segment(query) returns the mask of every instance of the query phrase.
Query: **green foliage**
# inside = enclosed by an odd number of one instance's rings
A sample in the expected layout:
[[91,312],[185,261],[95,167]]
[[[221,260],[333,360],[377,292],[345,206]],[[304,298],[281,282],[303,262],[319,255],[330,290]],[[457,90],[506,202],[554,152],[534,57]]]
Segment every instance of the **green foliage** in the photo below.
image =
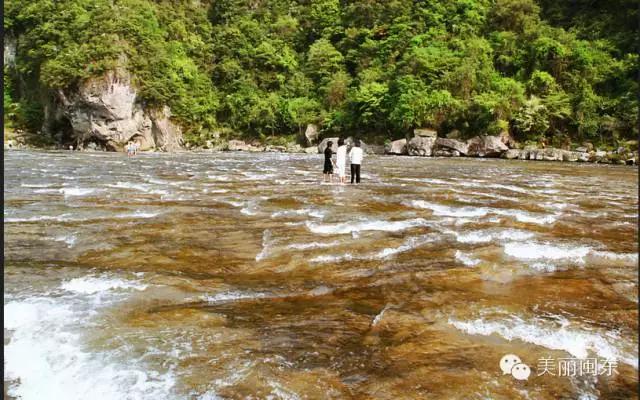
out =
[[121,65],[133,73],[143,103],[155,106],[169,105],[193,142],[209,140],[209,132],[237,132],[256,137],[300,135],[307,123],[319,123],[327,133],[400,136],[414,128],[428,126],[445,133],[455,129],[466,135],[512,131],[523,141],[558,138],[588,139],[611,144],[638,135],[638,55],[634,52],[638,7],[629,7],[634,0],[556,2],[551,0],[331,0],[303,1],[283,0],[194,2],[190,0],[6,0],[4,26],[11,36],[19,38],[15,68],[6,71],[11,79],[5,79],[5,123],[37,130],[43,118],[42,92],[69,88]]

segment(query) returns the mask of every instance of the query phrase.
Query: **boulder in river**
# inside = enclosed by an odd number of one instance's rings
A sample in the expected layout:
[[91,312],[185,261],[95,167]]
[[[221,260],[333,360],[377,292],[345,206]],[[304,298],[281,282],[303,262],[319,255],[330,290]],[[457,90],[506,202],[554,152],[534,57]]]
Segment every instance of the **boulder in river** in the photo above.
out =
[[391,142],[386,146],[385,147],[385,151],[387,154],[398,155],[404,155],[408,154],[407,149],[407,140],[405,139],[399,139],[401,140],[396,140]]
[[504,152],[508,150],[508,148],[501,140],[499,136],[477,136],[467,140],[468,147],[468,151],[467,155],[471,156],[486,157],[499,157]]
[[468,151],[468,147],[467,143],[455,139],[445,138],[437,138],[435,142],[436,149],[443,149],[454,150],[458,152],[463,155],[467,155]]
[[407,151],[409,155],[414,156],[431,156],[435,142],[435,137],[430,137],[416,136],[410,140],[407,144]]
[[310,154],[317,154],[319,151],[317,146],[309,146],[311,147],[306,147],[304,150],[305,153]]

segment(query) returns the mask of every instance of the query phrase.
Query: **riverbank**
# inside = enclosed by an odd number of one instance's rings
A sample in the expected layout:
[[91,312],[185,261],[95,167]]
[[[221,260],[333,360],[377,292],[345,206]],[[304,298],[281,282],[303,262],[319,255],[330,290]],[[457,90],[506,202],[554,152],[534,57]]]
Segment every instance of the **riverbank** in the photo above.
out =
[[[522,148],[503,148],[495,145],[498,141],[498,137],[492,136],[471,138],[470,141],[482,143],[474,150],[469,150],[469,144],[458,140],[443,138],[409,140],[403,139],[387,143],[386,145],[371,145],[363,144],[366,153],[372,155],[408,157],[461,158],[499,158],[512,160],[547,161],[622,165],[637,166],[638,154],[622,147],[618,149],[609,151],[579,147],[573,150],[569,150],[554,148],[540,148],[533,146],[526,146]],[[333,141],[334,153],[337,148],[337,138],[326,138],[317,145],[305,147],[298,144],[278,145],[264,145],[260,143],[248,143],[242,140],[233,140],[213,146],[199,146],[185,147],[172,153],[191,152],[216,153],[228,152],[322,154],[329,140]],[[59,146],[33,146],[13,141],[9,141],[4,144],[4,150],[70,150]],[[89,146],[82,149],[72,151],[91,152],[108,151],[95,146]],[[140,153],[166,152],[161,150],[149,149]]]

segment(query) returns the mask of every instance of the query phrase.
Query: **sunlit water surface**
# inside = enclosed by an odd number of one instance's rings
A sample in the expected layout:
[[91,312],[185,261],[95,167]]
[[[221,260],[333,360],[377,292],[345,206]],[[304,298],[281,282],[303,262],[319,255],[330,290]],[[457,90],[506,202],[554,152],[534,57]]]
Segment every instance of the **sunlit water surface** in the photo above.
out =
[[[637,169],[623,167],[495,160],[368,157],[363,165],[362,186],[321,185],[322,156],[279,154],[144,154],[130,160],[119,153],[5,152],[4,270],[5,394],[25,399],[451,399],[634,399],[637,385]],[[539,375],[538,360],[545,357],[616,359],[618,368],[612,377]],[[499,359],[512,352],[533,369],[526,382],[500,372]]]

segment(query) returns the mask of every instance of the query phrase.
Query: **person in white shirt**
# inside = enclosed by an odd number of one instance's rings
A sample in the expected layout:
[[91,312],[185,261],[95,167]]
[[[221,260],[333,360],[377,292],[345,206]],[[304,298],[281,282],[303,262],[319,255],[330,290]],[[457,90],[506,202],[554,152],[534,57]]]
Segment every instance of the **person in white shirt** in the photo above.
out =
[[360,140],[356,139],[354,145],[354,147],[350,150],[349,154],[349,158],[351,163],[351,183],[353,184],[355,178],[355,182],[359,184],[360,182],[360,170],[361,164],[363,157],[363,149],[362,151]]
[[338,177],[341,184],[346,184],[346,169],[347,147],[343,138],[338,139],[338,148],[336,154],[336,160]]

